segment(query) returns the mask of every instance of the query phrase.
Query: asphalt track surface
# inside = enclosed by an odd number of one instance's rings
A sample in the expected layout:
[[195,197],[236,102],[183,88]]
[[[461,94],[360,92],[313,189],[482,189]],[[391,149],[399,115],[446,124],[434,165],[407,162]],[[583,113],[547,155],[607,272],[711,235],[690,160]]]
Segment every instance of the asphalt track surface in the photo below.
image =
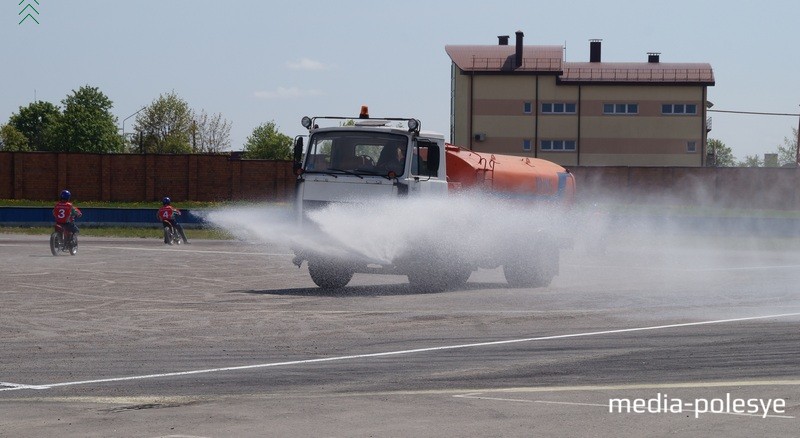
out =
[[[722,250],[633,240],[610,245],[605,255],[588,255],[578,247],[563,252],[561,273],[549,288],[508,289],[499,270],[478,270],[463,290],[423,294],[411,292],[404,277],[357,275],[347,289],[328,293],[315,288],[304,267],[293,267],[288,249],[246,242],[196,241],[190,246],[166,247],[156,239],[82,238],[78,256],[51,256],[45,237],[0,234],[0,436],[129,436],[133,437],[310,436],[798,436],[800,424],[800,252],[796,248],[764,249],[736,246]],[[668,400],[676,412],[609,412],[610,399]],[[745,413],[720,410],[725,397],[784,403],[784,408]],[[700,412],[703,399],[719,412]]]

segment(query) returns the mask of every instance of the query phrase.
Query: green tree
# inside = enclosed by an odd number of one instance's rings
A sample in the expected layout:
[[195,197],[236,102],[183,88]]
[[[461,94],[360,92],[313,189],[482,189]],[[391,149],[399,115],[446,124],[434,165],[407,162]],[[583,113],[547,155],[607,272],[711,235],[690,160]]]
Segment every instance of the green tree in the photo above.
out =
[[117,130],[117,119],[111,112],[114,103],[96,87],[85,85],[74,91],[62,101],[64,108],[62,116],[53,126],[54,142],[57,150],[67,152],[106,153],[122,151],[122,139]]
[[255,128],[250,136],[248,137],[244,146],[244,158],[255,159],[290,160],[292,157],[292,138],[279,132],[273,120],[262,124]]
[[744,160],[737,164],[741,167],[760,167],[763,165],[763,161],[759,155],[755,154],[756,155],[749,155],[745,156]]
[[181,98],[173,91],[156,99],[137,116],[134,128],[135,135],[133,151],[143,153],[192,153],[191,141],[194,119],[193,114],[187,102]]
[[48,151],[57,150],[57,146],[53,143],[54,137],[50,134],[52,130],[61,117],[61,111],[57,106],[49,102],[41,101],[31,102],[27,107],[20,107],[19,112],[11,115],[8,125],[14,128],[26,138],[29,150],[38,151]]
[[727,146],[720,139],[708,139],[708,150],[715,154],[716,158],[716,167],[731,167],[736,166],[737,163],[731,148]]
[[793,134],[792,138],[785,137],[783,144],[777,147],[778,159],[780,166],[788,165],[795,166],[797,157],[797,145],[798,133],[797,128],[792,128]]
[[14,152],[29,151],[28,139],[17,129],[13,126],[9,124],[0,126],[0,150]]

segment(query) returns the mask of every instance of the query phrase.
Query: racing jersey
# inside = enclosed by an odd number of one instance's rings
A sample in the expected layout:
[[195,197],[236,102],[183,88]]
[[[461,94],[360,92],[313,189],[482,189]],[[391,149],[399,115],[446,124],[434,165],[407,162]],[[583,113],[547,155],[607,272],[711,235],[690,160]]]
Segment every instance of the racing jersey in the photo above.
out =
[[175,216],[181,214],[179,209],[175,208],[170,205],[162,206],[158,211],[157,216],[159,220],[163,221],[165,220],[169,221],[173,220]]
[[69,223],[74,221],[74,217],[79,217],[82,215],[81,211],[70,202],[66,201],[59,201],[55,206],[53,210],[53,216],[55,217],[56,223],[61,224]]

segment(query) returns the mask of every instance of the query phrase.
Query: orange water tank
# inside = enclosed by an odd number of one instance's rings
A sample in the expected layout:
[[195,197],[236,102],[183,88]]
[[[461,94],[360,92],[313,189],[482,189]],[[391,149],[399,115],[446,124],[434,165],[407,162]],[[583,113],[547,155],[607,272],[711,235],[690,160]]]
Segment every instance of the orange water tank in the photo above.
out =
[[533,199],[544,199],[568,205],[574,201],[575,191],[574,177],[567,169],[553,162],[536,158],[480,153],[447,144],[446,149],[446,162],[448,182],[451,190],[476,189],[492,193],[505,194],[517,197],[529,197]]

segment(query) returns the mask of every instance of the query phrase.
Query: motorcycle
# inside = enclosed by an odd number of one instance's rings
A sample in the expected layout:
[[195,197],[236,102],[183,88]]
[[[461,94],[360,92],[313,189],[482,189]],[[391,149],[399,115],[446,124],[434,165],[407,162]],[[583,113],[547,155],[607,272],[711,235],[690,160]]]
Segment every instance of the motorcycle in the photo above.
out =
[[176,228],[167,220],[162,221],[165,242],[166,242],[170,245],[180,245],[182,242],[182,238],[180,234]]
[[60,224],[55,224],[53,232],[50,237],[50,248],[53,256],[57,256],[61,252],[68,252],[72,255],[76,255],[78,247],[77,235],[73,234],[68,228]]

